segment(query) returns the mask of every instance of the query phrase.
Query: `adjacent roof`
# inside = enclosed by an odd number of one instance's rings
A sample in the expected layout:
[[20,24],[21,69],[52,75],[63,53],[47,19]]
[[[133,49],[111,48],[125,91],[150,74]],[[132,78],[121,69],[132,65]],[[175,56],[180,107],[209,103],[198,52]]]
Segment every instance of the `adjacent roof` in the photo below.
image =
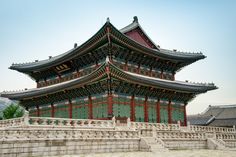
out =
[[22,99],[26,99],[32,97],[37,97],[51,93],[55,93],[66,89],[70,89],[83,86],[90,83],[94,82],[104,77],[108,77],[108,74],[106,72],[106,66],[110,66],[110,74],[111,76],[124,81],[136,83],[141,85],[170,90],[173,90],[188,93],[195,93],[197,94],[206,92],[209,90],[213,90],[218,88],[213,84],[199,84],[177,81],[172,81],[144,76],[138,74],[134,74],[129,72],[124,71],[113,64],[107,59],[100,67],[91,73],[85,76],[68,81],[53,85],[45,87],[39,88],[35,88],[27,90],[20,91],[14,92],[4,92],[0,93],[0,96],[18,100]]
[[220,106],[209,106],[203,113],[196,115],[192,115],[188,116],[188,121],[193,125],[200,125],[219,126],[231,126],[236,125],[236,105],[222,105]]
[[133,28],[138,27],[143,31],[150,41],[154,44],[151,40],[146,34],[138,22],[134,22],[130,25],[124,28],[120,31],[113,26],[108,20],[97,33],[92,36],[91,38],[81,45],[70,50],[60,55],[45,60],[28,63],[18,64],[13,64],[8,68],[22,72],[28,74],[35,72],[42,71],[54,66],[61,64],[74,58],[80,55],[82,55],[90,51],[103,44],[110,42],[118,43],[127,47],[134,51],[135,51],[161,59],[173,61],[176,63],[182,63],[179,68],[180,69],[185,66],[190,64],[198,60],[207,57],[200,53],[187,53],[179,52],[168,50],[157,48],[159,47],[151,48],[147,47],[130,38],[124,34],[126,32]]

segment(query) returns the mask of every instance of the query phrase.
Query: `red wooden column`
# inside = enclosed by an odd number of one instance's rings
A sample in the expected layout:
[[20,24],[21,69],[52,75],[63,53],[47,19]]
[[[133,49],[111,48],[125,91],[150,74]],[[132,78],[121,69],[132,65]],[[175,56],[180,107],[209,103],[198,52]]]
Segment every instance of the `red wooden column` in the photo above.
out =
[[37,110],[37,117],[40,117],[40,110],[39,105],[36,106]]
[[92,100],[91,96],[88,96],[88,105],[89,110],[88,113],[89,111],[88,116],[89,119],[93,119],[93,111],[92,104]]
[[187,103],[185,103],[184,106],[184,126],[187,126],[187,118],[186,109]]
[[156,115],[157,117],[156,116],[157,122],[158,123],[160,123],[160,99],[158,99],[156,107]]
[[80,73],[78,69],[77,72],[77,78],[80,77]]
[[168,106],[168,123],[171,124],[172,122],[171,114],[172,115],[171,101],[169,101]]
[[149,76],[152,77],[152,67],[151,67],[149,72]]
[[124,70],[127,71],[128,71],[128,65],[127,60],[125,63]]
[[163,75],[163,70],[161,70],[161,74],[160,78],[163,79],[164,78]]
[[148,122],[148,106],[147,101],[148,97],[146,95],[144,103],[144,121],[147,122]]
[[68,105],[69,118],[72,118],[72,103],[70,99],[69,100],[69,105],[68,103],[69,107]]
[[131,121],[135,121],[135,106],[134,99],[134,95],[131,96],[130,107],[130,119]]
[[54,117],[55,115],[55,110],[54,105],[55,104],[51,103],[51,117]]
[[140,74],[140,64],[139,64],[137,69],[137,73]]
[[172,75],[172,79],[174,82],[175,78],[175,73],[173,71]]
[[109,93],[108,96],[108,101],[107,99],[108,103],[108,117],[111,118],[113,117],[113,106],[112,93]]

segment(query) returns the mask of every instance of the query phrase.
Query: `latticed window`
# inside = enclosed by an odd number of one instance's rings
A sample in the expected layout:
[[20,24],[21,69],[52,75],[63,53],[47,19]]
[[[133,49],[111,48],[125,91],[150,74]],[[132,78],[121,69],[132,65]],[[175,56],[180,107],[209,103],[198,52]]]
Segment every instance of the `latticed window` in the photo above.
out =
[[37,109],[35,108],[29,108],[29,116],[34,117],[38,116],[37,115]]
[[108,111],[107,94],[103,93],[101,94],[93,95],[92,98],[92,102],[93,114],[93,118],[104,118],[108,117]]
[[182,104],[178,102],[172,102],[172,110],[171,114],[172,113],[171,115],[172,119],[172,123],[177,123],[179,121],[184,122],[184,113]]
[[54,116],[58,118],[69,118],[68,103],[70,102],[66,101],[62,101],[62,102],[55,103],[54,106],[54,112],[55,110]]
[[135,121],[142,122],[144,122],[144,104],[145,98],[141,97],[135,97],[134,101],[135,103]]
[[160,119],[161,123],[168,123],[168,101],[160,101]]
[[51,108],[50,104],[46,105],[45,105],[40,108],[40,117],[51,117]]
[[113,115],[117,117],[130,117],[130,96],[129,96],[125,94],[117,94],[119,95],[114,95],[113,100]]
[[72,118],[77,119],[88,119],[88,106],[89,102],[88,97],[79,97],[73,100],[72,101]]
[[151,122],[155,122],[153,123],[157,122],[157,121],[156,117],[157,119],[156,107],[157,103],[155,99],[148,99],[147,103],[148,107],[148,121]]

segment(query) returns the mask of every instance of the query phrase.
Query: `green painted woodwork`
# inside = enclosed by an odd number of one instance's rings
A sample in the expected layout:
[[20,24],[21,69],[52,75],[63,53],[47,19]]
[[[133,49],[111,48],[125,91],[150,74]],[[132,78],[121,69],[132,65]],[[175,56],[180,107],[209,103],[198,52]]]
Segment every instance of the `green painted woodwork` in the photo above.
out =
[[108,116],[108,107],[107,98],[107,94],[102,94],[100,95],[96,95],[92,96],[92,102],[93,114],[93,118],[107,118]]
[[130,97],[126,96],[128,95],[122,95],[120,94],[113,97],[113,115],[117,117],[130,117]]
[[153,122],[153,123],[157,122],[156,116],[157,118],[156,107],[156,101],[153,99],[148,99],[147,103],[148,107],[148,122]]
[[45,106],[41,108],[40,109],[40,117],[51,117],[51,107],[49,106]]
[[54,110],[55,114],[54,112],[54,117],[59,118],[69,118],[69,113],[68,109],[69,111],[68,107],[69,105],[68,104],[64,102],[59,102],[61,103],[54,104]]
[[72,118],[75,119],[88,119],[88,98],[84,97],[80,97],[82,98],[77,98],[74,100],[72,100]]
[[163,100],[160,104],[160,122],[163,123],[168,123],[168,102],[166,101],[163,102]]
[[30,109],[29,112],[29,116],[32,117],[36,117],[37,115],[37,110],[35,109]]
[[140,122],[144,122],[144,102],[145,98],[135,97],[134,101],[135,103],[135,121]]

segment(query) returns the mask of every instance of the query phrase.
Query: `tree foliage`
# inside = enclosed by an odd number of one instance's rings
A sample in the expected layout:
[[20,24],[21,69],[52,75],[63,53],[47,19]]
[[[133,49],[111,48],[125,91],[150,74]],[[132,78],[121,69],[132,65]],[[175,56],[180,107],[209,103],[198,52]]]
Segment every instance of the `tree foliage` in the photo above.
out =
[[24,109],[22,108],[17,104],[12,104],[10,105],[3,110],[3,119],[9,119],[13,118],[22,117],[24,114]]

